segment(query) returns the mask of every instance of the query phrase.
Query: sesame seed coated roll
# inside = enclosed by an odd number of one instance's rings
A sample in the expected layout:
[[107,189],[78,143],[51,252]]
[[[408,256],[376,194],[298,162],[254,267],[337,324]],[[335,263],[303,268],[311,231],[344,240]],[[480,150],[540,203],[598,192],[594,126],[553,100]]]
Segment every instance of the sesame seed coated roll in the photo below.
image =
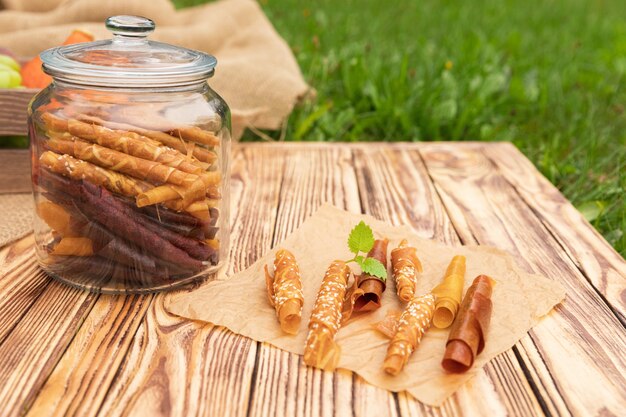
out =
[[350,274],[350,269],[345,262],[337,260],[332,262],[327,270],[318,293],[308,326],[309,330],[305,345],[304,360],[307,365],[327,370],[332,370],[336,368],[340,355],[340,348],[333,340],[341,325],[343,306]]
[[407,240],[403,239],[397,248],[392,250],[391,255],[391,259],[393,274],[395,280],[398,297],[404,302],[408,302],[414,297],[417,283],[417,273],[422,271],[422,265],[416,254],[416,248],[409,246]]
[[435,297],[431,294],[426,294],[421,296],[413,298],[407,305],[398,322],[398,327],[396,332],[389,344],[386,357],[384,361],[383,367],[386,373],[395,376],[404,368],[410,357],[419,344],[423,335],[429,329],[432,318],[435,305]]
[[287,333],[296,334],[301,321],[302,309],[304,302],[301,279],[299,269],[294,255],[289,250],[281,249],[276,252],[274,263],[274,276],[270,275],[267,265],[265,265],[265,273],[268,296],[271,305],[275,307],[276,313],[282,330]]

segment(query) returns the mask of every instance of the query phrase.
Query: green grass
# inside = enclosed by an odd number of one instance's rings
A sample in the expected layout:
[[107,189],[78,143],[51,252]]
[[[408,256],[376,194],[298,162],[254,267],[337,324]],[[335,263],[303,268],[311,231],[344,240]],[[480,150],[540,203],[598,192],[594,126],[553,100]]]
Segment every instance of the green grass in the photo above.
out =
[[[285,139],[299,141],[402,141],[459,140],[511,141],[576,205],[622,255],[626,255],[626,176],[623,172],[626,161],[626,11],[622,0],[518,1],[493,0],[478,2],[443,0],[403,0],[387,2],[373,0],[339,1],[319,0],[313,3],[290,0],[268,0],[262,2],[263,8],[278,31],[290,44],[307,80],[317,91],[317,98],[297,108],[286,126]],[[258,140],[257,136],[248,131],[243,140]],[[274,138],[279,138],[282,132],[267,132]]]

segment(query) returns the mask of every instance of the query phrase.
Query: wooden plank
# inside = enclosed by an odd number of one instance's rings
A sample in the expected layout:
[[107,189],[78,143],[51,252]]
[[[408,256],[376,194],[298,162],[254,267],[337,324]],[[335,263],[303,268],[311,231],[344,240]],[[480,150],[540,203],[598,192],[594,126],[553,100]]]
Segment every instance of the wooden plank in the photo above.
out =
[[606,299],[618,316],[622,324],[626,326],[626,262],[580,213],[548,180],[539,173],[531,162],[513,145],[508,143],[482,147],[483,151],[498,168],[504,177],[517,191],[526,203],[534,209],[536,215],[564,249],[571,259],[593,285]]
[[[340,416],[344,415],[363,416],[397,416],[396,403],[393,395],[387,391],[373,386],[354,374],[346,371],[325,372],[305,366],[299,356],[264,344],[259,347],[257,362],[258,366],[250,399],[250,416]],[[273,244],[278,245],[323,203],[328,202],[353,212],[360,212],[359,198],[350,149],[342,146],[328,146],[323,148],[312,149],[292,148],[281,153],[286,160],[286,167],[280,194],[278,217]]]
[[[248,408],[248,395],[255,363],[256,343],[223,329],[173,316],[166,312],[163,306],[163,294],[156,296],[144,320],[139,327],[124,361],[97,415],[106,416],[182,416],[197,415],[216,416],[220,415],[245,416]],[[232,242],[229,272],[237,271],[246,267],[260,256],[270,245],[274,228],[278,198],[283,169],[283,156],[270,150],[243,147],[234,153],[232,180],[231,206]]]
[[210,325],[203,325],[168,314],[162,304],[162,295],[157,295],[133,339],[132,343],[98,413],[103,416],[139,416],[244,415],[249,387],[249,379],[253,369],[254,345],[240,336]]
[[[456,227],[467,227],[478,242],[499,247],[512,253],[526,270],[539,273],[563,283],[567,291],[566,300],[529,332],[540,356],[533,355],[533,349],[528,349],[528,357],[537,371],[547,366],[548,374],[538,371],[545,389],[551,394],[544,399],[563,398],[568,409],[564,410],[557,404],[549,404],[560,414],[570,413],[577,415],[620,414],[626,401],[626,393],[623,389],[626,384],[626,359],[623,354],[626,349],[626,338],[622,325],[535,215],[536,209],[529,207],[484,155],[467,147],[461,148],[445,144],[420,148],[428,170],[447,208]],[[528,341],[523,339],[520,344],[526,350]]]
[[28,130],[27,123],[28,113],[27,115],[28,105],[31,100],[40,90],[28,88],[22,88],[18,89],[0,89],[0,135],[27,135]]
[[34,235],[30,234],[10,244],[0,248],[0,276],[9,270],[20,265],[15,265],[33,256]]
[[52,281],[46,289],[5,339],[0,346],[0,401],[3,417],[21,416],[27,410],[70,342],[81,323],[83,318],[92,306],[96,296]]
[[41,417],[63,416],[70,415],[87,417],[95,415],[100,407],[111,383],[129,347],[133,337],[153,297],[152,295],[101,295],[65,353],[38,394],[34,403],[26,415]]
[[30,249],[30,257],[21,257],[22,262],[14,262],[7,272],[0,275],[0,311],[2,311],[2,319],[0,322],[0,345],[8,335],[19,322],[50,282],[50,279],[40,270],[34,257],[34,250]]
[[2,316],[0,323],[0,345],[19,322],[24,315],[41,294],[50,281],[39,270],[34,257],[34,238],[32,234],[11,245],[8,245],[0,251],[0,309]]
[[[447,213],[434,188],[422,161],[416,149],[408,150],[386,148],[382,149],[363,149],[355,150],[355,161],[364,211],[391,224],[400,225],[409,225],[424,239],[434,239],[450,245],[460,245],[460,240],[452,225]],[[404,392],[398,395],[402,415],[412,416],[425,415],[461,415],[467,413],[475,415],[497,415],[536,416],[544,413],[513,352],[508,351],[492,360],[470,383],[465,385],[438,409],[421,404]]]
[[0,149],[0,194],[23,193],[30,193],[32,189],[30,171],[30,154],[28,150],[16,150]]

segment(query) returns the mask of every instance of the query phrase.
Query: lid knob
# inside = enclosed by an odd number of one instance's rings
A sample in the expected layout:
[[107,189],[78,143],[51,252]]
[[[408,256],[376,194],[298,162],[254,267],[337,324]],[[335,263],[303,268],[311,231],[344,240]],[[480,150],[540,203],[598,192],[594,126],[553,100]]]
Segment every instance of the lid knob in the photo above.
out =
[[155,30],[155,23],[151,19],[139,16],[127,15],[119,15],[107,18],[105,22],[106,28],[116,36],[130,37],[135,38],[144,38],[146,37]]

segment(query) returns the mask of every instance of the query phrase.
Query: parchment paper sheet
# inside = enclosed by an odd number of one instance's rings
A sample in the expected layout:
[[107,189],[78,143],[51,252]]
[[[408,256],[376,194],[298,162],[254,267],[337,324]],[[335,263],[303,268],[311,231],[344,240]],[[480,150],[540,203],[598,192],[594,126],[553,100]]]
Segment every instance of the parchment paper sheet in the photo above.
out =
[[[336,339],[343,350],[339,367],[354,371],[370,383],[392,391],[407,391],[419,400],[430,405],[439,405],[492,358],[513,346],[544,315],[565,298],[565,289],[556,282],[541,276],[528,274],[518,268],[511,256],[497,249],[483,246],[466,247],[451,247],[417,237],[409,227],[393,227],[368,216],[349,213],[326,204],[303,223],[300,228],[246,270],[227,278],[220,278],[190,292],[180,292],[169,295],[165,301],[166,308],[174,314],[223,326],[234,332],[297,354],[302,354],[310,313],[325,270],[333,259],[348,259],[352,257],[347,246],[347,238],[351,229],[362,219],[371,226],[377,236],[390,238],[390,250],[396,247],[402,238],[407,238],[417,249],[425,271],[419,279],[418,294],[429,291],[440,282],[449,262],[454,255],[461,254],[467,256],[466,290],[477,275],[487,274],[496,280],[492,298],[494,304],[491,325],[486,338],[486,349],[478,356],[472,369],[461,375],[447,374],[440,366],[449,329],[441,330],[431,327],[402,373],[395,377],[387,376],[381,368],[386,351],[388,340],[371,328],[371,324],[381,320],[389,310],[401,310],[403,306],[397,297],[393,280],[388,278],[381,308],[376,312],[354,318],[341,328]],[[272,264],[275,251],[279,248],[287,248],[293,252],[299,264],[302,276],[305,300],[302,323],[298,334],[292,337],[281,332],[274,310],[268,303],[262,265]]]

